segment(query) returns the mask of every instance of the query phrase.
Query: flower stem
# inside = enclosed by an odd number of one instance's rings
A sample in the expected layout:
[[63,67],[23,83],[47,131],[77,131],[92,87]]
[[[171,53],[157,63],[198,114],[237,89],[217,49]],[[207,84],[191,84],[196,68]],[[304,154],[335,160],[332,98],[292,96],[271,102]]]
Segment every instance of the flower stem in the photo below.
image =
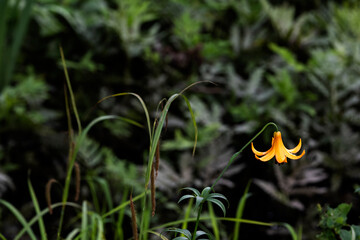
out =
[[195,226],[192,238],[192,240],[195,240],[196,236],[196,234],[198,226],[200,220],[201,210],[202,212],[203,203],[201,203],[199,207],[198,213]]
[[244,149],[260,135],[268,126],[273,125],[276,129],[276,131],[279,131],[277,126],[275,123],[271,122],[269,122],[248,142],[237,152],[232,156],[227,165],[220,174],[211,187],[212,190],[221,178],[226,171],[230,166],[232,163]]

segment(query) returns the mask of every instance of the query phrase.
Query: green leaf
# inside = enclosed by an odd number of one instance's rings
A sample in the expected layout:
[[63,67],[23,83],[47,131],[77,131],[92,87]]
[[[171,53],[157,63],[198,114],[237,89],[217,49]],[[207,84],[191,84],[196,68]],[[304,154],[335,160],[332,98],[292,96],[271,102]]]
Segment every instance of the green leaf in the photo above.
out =
[[219,200],[213,198],[209,198],[206,200],[215,204],[220,207],[223,212],[224,216],[226,215],[226,210],[224,204]]
[[[241,198],[238,204],[236,215],[237,220],[238,219],[241,219],[242,217],[245,206],[246,201],[247,199],[250,195],[248,192],[250,187],[251,181],[251,179],[247,184],[247,185]],[[239,236],[240,222],[236,222],[234,228],[234,235],[233,240],[238,240],[239,238]]]
[[198,136],[198,132],[195,116],[192,109],[191,105],[188,99],[183,95],[182,96],[184,99],[188,107],[191,117],[194,127],[195,133],[194,139],[194,143],[192,155],[193,155],[194,157],[196,148]]
[[203,231],[199,230],[200,231],[197,231],[195,235],[195,239],[196,239],[201,236],[203,235],[207,235],[207,233]]
[[207,188],[204,188],[201,194],[201,196],[205,198],[206,199],[209,195],[210,191],[211,193],[211,188],[209,187],[205,187]]
[[293,227],[287,223],[282,223],[282,225],[286,227],[290,233],[292,237],[292,240],[296,240],[298,239],[295,231]]
[[189,230],[185,229],[175,228],[170,228],[163,230],[166,232],[174,232],[179,233],[185,235],[186,238],[184,239],[188,239],[190,240],[192,236]]
[[296,60],[296,59],[293,53],[289,50],[287,48],[281,47],[274,43],[270,43],[269,46],[270,49],[274,52],[281,56],[287,64],[294,68],[295,71],[300,72],[304,71],[306,69],[304,65]]
[[190,198],[195,198],[195,196],[191,195],[185,195],[181,197],[178,202],[179,203],[184,200]]
[[197,196],[196,198],[195,209],[198,209],[200,205],[200,203],[201,205],[204,199],[203,197]]
[[350,204],[343,203],[339,205],[337,206],[339,207],[332,209],[334,208],[327,207],[327,211],[321,215],[321,217],[319,225],[321,228],[328,229],[332,229],[336,232],[335,233],[339,234],[341,228],[347,225],[346,220],[347,222],[347,215],[350,210],[352,205]]
[[29,235],[31,239],[35,240],[37,239],[34,233],[31,228],[29,223],[27,222],[23,216],[13,205],[8,202],[1,199],[0,198],[0,203],[7,207],[14,215],[17,219],[23,226],[25,230],[26,230]]
[[[39,204],[35,193],[33,187],[29,178],[28,179],[28,185],[30,193],[35,210],[37,215],[40,215],[40,210]],[[41,237],[42,240],[46,240],[47,238],[46,230],[45,227],[44,222],[42,217],[40,216],[39,219],[38,224],[39,222],[39,226]]]
[[216,193],[212,193],[207,197],[212,198],[220,198],[226,200],[229,206],[229,203],[227,199],[223,194]]
[[81,226],[81,238],[82,240],[86,240],[87,238],[88,221],[87,215],[88,213],[86,201],[83,201],[82,214],[81,221],[82,219]]
[[210,214],[211,223],[213,231],[214,236],[216,240],[220,240],[219,226],[218,225],[215,213],[214,212],[213,207],[211,202],[208,202],[209,216]]
[[189,190],[193,191],[196,196],[200,196],[201,195],[199,191],[197,189],[190,187],[187,187],[183,188],[179,191],[184,190]]
[[146,169],[145,178],[145,183],[146,189],[148,185],[150,180],[150,175],[155,154],[158,142],[159,142],[160,137],[165,121],[167,114],[171,104],[180,94],[173,94],[166,103],[162,112],[157,126],[154,134],[152,137],[151,145],[150,150],[148,161],[148,165]]
[[[45,209],[35,216],[29,221],[27,226],[24,226],[24,228],[18,232],[14,239],[15,240],[17,240],[21,238],[30,227],[38,221],[40,220],[38,219],[49,212],[49,208],[45,208]],[[66,206],[72,207],[80,209],[81,207],[77,204],[69,202],[65,203]],[[56,203],[51,205],[52,209],[58,208],[59,207],[63,207],[64,205],[61,201],[60,203]],[[0,204],[1,202],[3,200],[0,200]]]

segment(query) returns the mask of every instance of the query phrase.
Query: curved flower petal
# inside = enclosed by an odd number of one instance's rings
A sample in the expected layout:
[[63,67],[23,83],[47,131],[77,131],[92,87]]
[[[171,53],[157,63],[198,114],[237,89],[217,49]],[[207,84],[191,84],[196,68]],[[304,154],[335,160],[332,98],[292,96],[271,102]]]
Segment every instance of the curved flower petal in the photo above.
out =
[[276,151],[275,156],[276,160],[278,163],[282,163],[286,161],[286,157],[285,152],[286,150],[281,140],[281,136],[280,138],[277,138],[275,144],[275,153]]
[[261,161],[265,162],[271,160],[275,155],[275,148],[272,147],[270,150],[271,150],[269,153],[264,156],[260,158],[259,157],[255,155],[256,158]]
[[271,151],[272,147],[268,150],[264,152],[261,152],[255,149],[253,145],[253,141],[251,144],[252,151],[253,151],[255,155],[262,156],[266,155],[267,154]]
[[285,156],[291,159],[296,160],[300,158],[305,154],[305,150],[303,150],[303,152],[299,155],[298,156],[293,154],[288,151],[285,152]]
[[288,149],[288,152],[293,153],[297,153],[300,149],[302,144],[301,139],[300,137],[299,143],[296,147],[292,149]]

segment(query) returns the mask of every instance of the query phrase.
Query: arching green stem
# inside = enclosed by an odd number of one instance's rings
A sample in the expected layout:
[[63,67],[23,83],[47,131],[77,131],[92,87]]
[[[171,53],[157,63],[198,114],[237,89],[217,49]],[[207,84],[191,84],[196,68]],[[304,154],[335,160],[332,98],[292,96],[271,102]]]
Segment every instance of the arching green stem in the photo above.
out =
[[225,173],[232,163],[244,149],[260,135],[268,126],[273,125],[276,129],[277,132],[278,130],[278,128],[276,124],[272,122],[269,122],[248,142],[237,152],[232,156],[227,165],[220,174],[211,187],[212,190],[221,178],[223,175]]

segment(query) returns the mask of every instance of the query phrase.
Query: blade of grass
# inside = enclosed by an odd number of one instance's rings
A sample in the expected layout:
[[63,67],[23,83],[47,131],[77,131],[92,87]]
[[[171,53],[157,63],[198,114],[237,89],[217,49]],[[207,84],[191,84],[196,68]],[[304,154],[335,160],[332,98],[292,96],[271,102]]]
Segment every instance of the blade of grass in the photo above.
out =
[[67,202],[68,198],[69,190],[71,179],[72,172],[77,155],[78,152],[87,134],[93,126],[102,121],[112,119],[116,119],[117,117],[118,116],[109,115],[105,115],[94,119],[93,121],[89,123],[82,133],[78,136],[77,140],[76,145],[73,152],[72,151],[72,156],[70,161],[69,163],[63,194],[62,201],[64,204],[61,212],[58,231],[57,238],[58,239],[62,238],[61,237],[61,230],[64,216],[65,206],[66,201]]
[[[30,227],[39,220],[39,218],[43,216],[48,213],[49,213],[49,208],[46,208],[43,210],[38,214],[34,217],[28,222],[28,226]],[[16,240],[20,239],[27,230],[25,227],[15,236],[14,240]],[[75,203],[67,202],[66,205],[71,207],[78,208],[79,208],[80,210],[81,206]],[[63,203],[56,203],[51,205],[52,209],[53,209],[64,206],[63,205]]]
[[[270,223],[252,220],[245,219],[241,219],[224,217],[217,217],[216,219],[220,221],[238,222],[255,225],[271,227],[270,226],[280,225],[277,223]],[[176,225],[181,224],[185,221],[182,219],[183,220],[179,220],[166,223],[149,229],[149,230],[153,231],[157,229],[160,229]],[[207,221],[212,219],[209,217],[202,217],[201,216],[200,221]],[[186,221],[190,222],[194,222],[198,219],[194,218],[190,218]]]
[[145,103],[141,97],[137,94],[130,92],[124,92],[122,93],[114,94],[103,98],[96,103],[98,104],[107,99],[113,97],[122,96],[131,95],[137,98],[139,101],[144,111],[146,117],[148,128],[150,141],[150,145],[151,145],[152,137],[151,124],[150,117],[148,111],[148,110]]
[[299,225],[298,234],[297,233],[298,240],[302,240],[302,225]]
[[10,203],[4,200],[0,199],[0,203],[2,204],[10,210],[17,219],[22,225],[25,230],[28,234],[31,239],[35,240],[37,239],[33,231],[32,230],[30,225],[19,211]]
[[[152,137],[152,139],[150,142],[150,149],[148,161],[146,170],[145,175],[145,191],[147,191],[151,176],[151,172],[155,155],[156,153],[157,146],[159,142],[165,121],[167,118],[168,112],[171,105],[173,101],[183,94],[186,91],[193,86],[208,81],[200,81],[202,82],[197,82],[188,86],[179,93],[174,94],[169,98],[164,107],[161,113],[159,121],[155,124],[156,128],[155,132]],[[142,240],[142,236],[147,236],[144,232],[144,228],[145,212],[147,204],[146,203],[146,196],[144,196],[142,203],[142,216],[140,226],[140,240]]]
[[71,231],[68,235],[65,240],[73,240],[74,238],[80,231],[78,228],[75,228],[75,229]]
[[[105,198],[106,201],[108,206],[107,207],[108,210],[113,209],[113,205],[112,201],[110,188],[108,183],[105,179],[97,177],[96,179],[95,177],[95,181],[97,181],[103,191]],[[112,215],[112,218],[113,224],[115,220],[113,216]]]
[[[105,218],[121,210],[130,204],[130,203],[129,199],[128,201],[124,202],[118,206],[106,213],[102,215],[102,218]],[[135,202],[137,200],[141,199],[145,194],[145,192],[142,193],[137,196],[133,198],[133,202]],[[146,192],[149,193],[149,192],[150,191]]]
[[146,170],[145,179],[145,189],[147,189],[150,179],[151,169],[156,151],[156,147],[160,138],[163,127],[170,107],[173,101],[177,99],[179,96],[183,95],[185,91],[186,91],[190,88],[198,84],[204,83],[206,82],[211,83],[213,82],[207,81],[201,81],[192,84],[188,86],[179,93],[174,94],[169,98],[164,107],[161,113],[154,135],[153,135],[150,147],[150,151],[148,161],[148,165]]
[[190,217],[190,216],[192,209],[193,202],[193,198],[190,198],[190,200],[187,208],[185,213],[183,225],[182,223],[182,229],[187,229],[188,224],[188,220]]
[[88,213],[86,201],[83,201],[82,208],[82,214],[81,231],[81,239],[83,240],[87,240],[87,235],[88,223],[88,219],[87,217]]
[[[38,201],[32,185],[30,180],[28,177],[28,185],[30,193],[35,210],[36,214],[39,215],[40,213],[40,209]],[[46,240],[47,238],[46,230],[45,227],[44,222],[42,217],[39,217],[39,222],[38,220],[39,226],[41,237],[42,240]]]
[[0,239],[3,240],[8,240],[3,236],[0,232]]
[[[115,239],[124,240],[124,232],[122,226],[123,221],[125,214],[125,208],[123,208],[119,211],[118,215],[118,219],[116,225],[116,231]],[[121,203],[122,205],[128,198],[129,187],[125,187],[125,191],[124,189],[122,198]],[[116,238],[117,235],[118,238]]]
[[[237,219],[241,219],[242,217],[245,206],[246,201],[249,196],[248,192],[251,184],[251,180],[249,181],[248,181],[247,185],[244,191],[243,195],[240,200],[237,208],[236,217]],[[239,236],[240,222],[236,222],[234,228],[234,235],[233,240],[238,240],[239,238]]]
[[217,222],[215,213],[214,212],[213,207],[211,202],[208,202],[208,206],[211,222],[212,227],[213,229],[214,235],[216,240],[220,240],[220,237],[219,230]]
[[182,96],[184,99],[188,107],[191,117],[194,127],[195,136],[194,137],[194,143],[192,155],[194,156],[195,154],[197,143],[198,136],[198,132],[195,116],[192,109],[191,105],[188,99],[183,95]]
[[96,239],[99,240],[100,240],[104,239],[103,234],[104,236],[104,224],[102,219],[98,214],[94,214],[95,219],[96,219],[98,224],[97,227],[97,235]]
[[67,69],[66,64],[66,63],[62,47],[60,46],[59,48],[62,62],[66,81],[68,90],[70,94],[71,103],[74,113],[77,122],[78,128],[78,134],[80,135],[82,131],[81,121],[80,120],[76,105],[75,99],[71,85],[70,80]]
[[160,137],[167,114],[172,102],[180,95],[178,94],[173,94],[166,103],[162,112],[159,120],[153,137],[148,160],[148,164],[145,175],[145,188],[146,190],[150,180],[151,169],[156,151],[156,147],[160,138]]
[[[18,55],[24,36],[26,32],[31,13],[32,8],[33,0],[27,0],[26,2],[25,0],[25,5],[22,10],[23,11],[19,14],[20,18],[18,20],[14,29],[15,29],[13,33],[11,44],[11,46],[9,46],[9,54],[6,58],[6,61],[5,59],[3,60],[7,62],[5,69],[4,67],[5,74],[4,79],[3,86],[1,86],[0,91],[6,86],[10,83],[15,67],[17,55]],[[4,34],[8,35],[10,34],[6,33]]]
[[93,181],[93,177],[90,177],[90,176],[85,179],[87,180],[90,191],[92,197],[92,201],[96,212],[100,212],[100,207],[99,200],[98,200],[96,188]]
[[9,0],[1,0],[0,3],[0,80],[1,78],[0,87],[0,93],[2,90],[4,86],[5,88],[5,74],[6,64],[5,57],[7,54],[7,48],[5,47],[6,43],[7,29],[7,20],[9,11],[7,10],[9,5],[8,4]]
[[288,230],[289,231],[292,238],[292,240],[297,240],[297,238],[298,240],[297,235],[294,229],[290,224],[286,223],[279,223],[279,225],[285,226]]
[[148,235],[147,233],[150,225],[151,215],[151,203],[150,201],[146,204],[148,205],[143,211],[143,216],[142,214],[144,221],[142,222],[143,228],[143,233],[145,234],[141,235],[139,233],[140,239],[146,240],[148,239]]
[[163,240],[169,240],[167,238],[160,233],[159,233],[152,231],[147,231],[150,233],[155,235],[159,237]]

